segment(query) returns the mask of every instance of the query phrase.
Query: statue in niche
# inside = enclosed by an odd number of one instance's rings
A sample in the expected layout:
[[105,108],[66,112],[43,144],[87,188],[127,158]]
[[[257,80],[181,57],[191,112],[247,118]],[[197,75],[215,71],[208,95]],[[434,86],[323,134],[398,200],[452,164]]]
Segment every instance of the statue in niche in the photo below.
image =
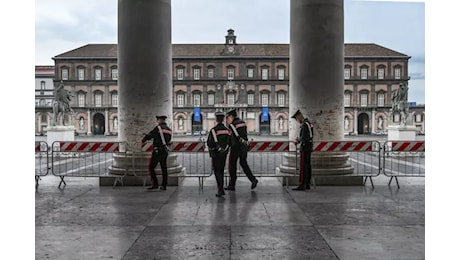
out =
[[183,130],[183,120],[181,116],[178,121],[178,126],[179,130]]
[[283,117],[280,117],[279,120],[279,130],[283,130],[284,128],[284,122]]
[[118,129],[118,119],[116,116],[113,121],[113,129],[116,130]]
[[349,126],[349,121],[348,117],[345,117],[344,124],[345,131],[346,130],[348,130]]
[[380,130],[384,129],[383,128],[383,118],[381,117],[379,117],[378,120],[377,128]]
[[84,119],[82,116],[79,121],[79,124],[80,130],[84,130]]

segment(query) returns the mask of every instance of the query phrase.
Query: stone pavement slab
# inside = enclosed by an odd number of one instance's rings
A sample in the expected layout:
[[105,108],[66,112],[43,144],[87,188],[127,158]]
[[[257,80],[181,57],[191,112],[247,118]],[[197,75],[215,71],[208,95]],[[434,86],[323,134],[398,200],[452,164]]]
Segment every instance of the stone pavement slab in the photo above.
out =
[[244,178],[238,179],[236,191],[227,191],[224,199],[215,197],[216,190],[214,178],[206,178],[203,190],[199,190],[196,178],[185,179],[178,187],[170,187],[165,191],[147,191],[142,187],[99,187],[97,179],[68,178],[66,189],[58,190],[59,179],[53,176],[45,176],[35,195],[35,259],[118,259],[122,260],[143,259],[321,259],[424,259],[425,249],[425,192],[424,179],[400,179],[401,190],[394,187],[389,188],[385,178],[376,178],[374,190],[369,186],[319,186],[314,189],[305,191],[294,191],[282,187],[280,182],[274,178],[261,179],[257,188],[251,191],[249,181]]

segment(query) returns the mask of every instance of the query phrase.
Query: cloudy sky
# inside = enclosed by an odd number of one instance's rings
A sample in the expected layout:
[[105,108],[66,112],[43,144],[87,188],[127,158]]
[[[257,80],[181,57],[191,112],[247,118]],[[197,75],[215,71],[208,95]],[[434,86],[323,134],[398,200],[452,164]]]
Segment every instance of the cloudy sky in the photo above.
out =
[[[239,43],[289,43],[289,18],[290,0],[192,0],[172,0],[172,43],[223,43],[228,28],[234,29]],[[344,0],[345,23],[345,43],[375,43],[413,57],[409,61],[410,88],[409,101],[425,104],[425,3],[421,1],[376,1]],[[52,57],[90,43],[117,43],[117,0],[84,0],[74,1],[52,0],[35,0],[35,65],[54,65]]]

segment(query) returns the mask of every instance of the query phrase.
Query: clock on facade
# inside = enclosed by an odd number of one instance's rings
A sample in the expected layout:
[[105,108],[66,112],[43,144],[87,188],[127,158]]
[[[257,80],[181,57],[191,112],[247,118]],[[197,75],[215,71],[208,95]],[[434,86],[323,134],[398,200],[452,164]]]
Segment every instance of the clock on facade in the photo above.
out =
[[234,47],[230,46],[228,47],[228,51],[232,53],[234,51]]

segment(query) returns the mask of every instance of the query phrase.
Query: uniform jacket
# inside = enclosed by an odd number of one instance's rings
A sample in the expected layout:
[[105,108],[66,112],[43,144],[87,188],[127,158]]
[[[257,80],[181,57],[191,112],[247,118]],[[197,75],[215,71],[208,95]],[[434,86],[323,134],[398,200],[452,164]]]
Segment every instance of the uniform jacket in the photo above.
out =
[[[143,137],[142,142],[153,139],[153,146],[156,148],[166,148],[163,145],[159,130],[157,125],[155,128],[146,135]],[[170,145],[171,143],[172,136],[172,132],[170,128],[168,127],[166,123],[163,123],[159,125],[161,128],[165,141],[166,145]]]
[[219,150],[223,152],[228,150],[229,147],[231,143],[231,132],[223,123],[219,123],[212,129],[215,131],[217,139],[217,144],[215,141],[211,130],[209,133],[207,141],[207,145],[211,153],[212,152],[218,152]]
[[238,133],[239,137],[238,138],[229,125],[229,129],[231,130],[232,136],[232,147],[241,147],[242,145],[242,141],[247,143],[248,139],[247,132],[247,127],[245,121],[244,121],[237,117],[238,118],[234,118],[233,122],[231,123],[235,128]]
[[301,126],[300,136],[299,140],[300,138],[301,149],[303,150],[307,148],[311,148],[313,141],[313,136],[314,134],[313,129],[313,125],[306,119],[305,118]]

